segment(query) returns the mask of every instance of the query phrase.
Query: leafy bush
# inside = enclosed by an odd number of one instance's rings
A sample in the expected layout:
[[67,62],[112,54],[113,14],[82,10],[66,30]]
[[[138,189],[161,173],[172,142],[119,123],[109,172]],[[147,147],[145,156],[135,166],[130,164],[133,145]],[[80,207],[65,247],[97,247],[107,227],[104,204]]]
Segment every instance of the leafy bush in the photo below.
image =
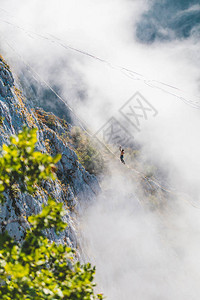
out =
[[[56,162],[60,159],[61,155],[58,155],[54,158],[47,154],[42,154],[41,152],[35,151],[35,145],[37,141],[37,128],[30,129],[24,127],[23,131],[18,134],[18,136],[10,136],[10,145],[3,145],[3,154],[0,158],[0,192],[9,192],[12,190],[12,186],[18,184],[22,192],[27,192],[31,193],[35,191],[36,187],[35,185],[40,183],[42,179],[55,179],[55,176],[52,172],[52,168]],[[1,193],[1,198],[3,196]]]
[[[15,242],[7,233],[0,234],[0,299],[9,300],[16,300],[31,299],[38,300],[45,299],[52,300],[56,299],[81,300],[103,299],[102,295],[95,295],[93,281],[95,270],[89,263],[81,266],[79,262],[74,262],[74,250],[64,245],[58,245],[54,242],[50,242],[44,234],[44,231],[49,228],[53,228],[58,233],[64,229],[66,225],[62,220],[64,213],[62,207],[62,203],[57,203],[50,198],[47,204],[39,215],[29,217],[30,229],[26,230],[24,241],[20,243]],[[22,192],[29,192],[31,195],[35,189],[31,186],[39,183],[41,179],[55,178],[52,170],[59,157],[53,158],[48,155],[35,151],[35,144],[37,141],[36,130],[25,129],[16,137],[12,137],[10,146],[3,146],[3,155],[0,159],[1,181],[1,193],[10,189],[16,182]]]
[[73,145],[80,161],[81,163],[89,173],[96,175],[99,175],[104,171],[105,167],[104,160],[94,143],[79,127],[73,127],[71,131],[71,142]]

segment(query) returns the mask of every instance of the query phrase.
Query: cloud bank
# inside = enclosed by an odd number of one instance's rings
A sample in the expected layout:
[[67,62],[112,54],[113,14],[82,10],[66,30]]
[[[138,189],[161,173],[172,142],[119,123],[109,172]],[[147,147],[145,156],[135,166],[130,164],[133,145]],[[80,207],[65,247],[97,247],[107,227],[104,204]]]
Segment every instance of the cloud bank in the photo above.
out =
[[[168,172],[170,184],[180,190],[188,192],[196,204],[200,203],[199,193],[200,167],[199,159],[200,145],[198,137],[200,124],[199,110],[187,105],[177,97],[171,96],[172,92],[192,101],[199,101],[199,67],[200,61],[198,35],[194,34],[198,25],[198,19],[194,26],[187,25],[190,33],[184,36],[181,20],[186,17],[195,21],[194,15],[200,8],[193,3],[176,9],[176,17],[181,26],[171,27],[170,18],[164,27],[163,8],[157,4],[156,16],[151,14],[157,2],[146,1],[98,0],[61,0],[57,1],[53,0],[2,0],[0,7],[1,52],[11,63],[16,74],[24,67],[19,57],[8,47],[7,42],[49,83],[54,86],[86,123],[94,133],[112,116],[118,118],[120,107],[134,94],[138,91],[157,109],[158,115],[143,122],[141,132],[135,132],[132,127],[128,128],[134,136],[135,140],[141,144],[143,153],[160,168]],[[162,216],[146,211],[139,205],[131,175],[119,166],[114,165],[109,178],[105,177],[103,194],[91,208],[83,215],[85,255],[97,265],[97,278],[101,289],[109,299],[154,299],[198,299],[199,292],[199,255],[200,251],[199,230],[199,211],[187,204],[182,204],[182,197],[171,203],[167,214]],[[60,45],[71,46],[108,61],[111,65]],[[122,66],[141,74],[133,76],[115,66]],[[181,89],[177,90],[158,83],[160,81]],[[168,5],[166,17],[171,14],[172,5]],[[157,27],[152,29],[151,22]],[[152,41],[152,31],[155,36]]]

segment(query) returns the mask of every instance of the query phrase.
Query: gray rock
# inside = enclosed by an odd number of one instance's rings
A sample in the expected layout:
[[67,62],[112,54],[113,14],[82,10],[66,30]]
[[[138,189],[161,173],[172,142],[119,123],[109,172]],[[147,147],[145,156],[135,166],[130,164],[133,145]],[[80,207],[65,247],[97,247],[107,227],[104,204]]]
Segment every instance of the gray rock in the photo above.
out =
[[4,143],[8,143],[11,134],[17,134],[22,128],[25,125],[38,128],[38,137],[37,150],[43,152],[49,152],[51,155],[62,154],[62,158],[58,164],[58,169],[57,173],[58,179],[54,181],[45,181],[38,189],[35,195],[33,196],[19,192],[12,198],[7,195],[5,203],[1,205],[0,218],[0,232],[7,230],[15,239],[20,241],[23,239],[25,230],[30,226],[27,220],[30,215],[39,213],[42,209],[42,205],[47,203],[49,196],[62,203],[65,210],[64,222],[68,223],[68,226],[58,237],[53,230],[48,230],[46,233],[50,240],[60,243],[66,243],[70,246],[77,247],[78,243],[77,234],[78,222],[73,210],[79,209],[82,203],[91,203],[96,196],[101,191],[98,182],[95,176],[89,174],[79,162],[76,154],[62,137],[66,134],[66,128],[72,127],[68,124],[61,124],[61,120],[57,119],[52,113],[47,114],[54,119],[54,123],[43,122],[38,118],[38,113],[48,121],[48,116],[41,108],[34,109],[32,102],[28,102],[14,85],[14,80],[12,74],[8,69],[4,62],[0,60],[0,115],[1,119],[0,126],[0,146]]

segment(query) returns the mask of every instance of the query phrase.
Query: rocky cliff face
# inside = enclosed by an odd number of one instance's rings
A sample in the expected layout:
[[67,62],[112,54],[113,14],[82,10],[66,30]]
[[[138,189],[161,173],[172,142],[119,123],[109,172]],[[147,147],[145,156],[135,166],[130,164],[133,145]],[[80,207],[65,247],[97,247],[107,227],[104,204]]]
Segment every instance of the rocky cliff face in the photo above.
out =
[[58,201],[63,203],[66,211],[65,220],[68,224],[67,228],[58,238],[53,231],[48,231],[48,237],[52,240],[67,244],[72,247],[77,247],[77,226],[76,211],[80,208],[82,203],[89,202],[93,200],[100,191],[98,182],[95,176],[89,174],[79,162],[76,154],[67,139],[71,125],[49,113],[44,112],[41,108],[34,108],[34,105],[24,97],[13,77],[9,67],[1,57],[0,59],[0,146],[4,143],[8,143],[10,135],[15,134],[25,125],[29,127],[37,127],[38,131],[38,137],[37,150],[55,155],[60,152],[63,156],[58,164],[57,176],[58,180],[45,182],[39,187],[35,195],[21,194],[17,189],[14,196],[11,199],[7,194],[5,204],[1,207],[0,216],[0,230],[7,230],[11,236],[20,241],[24,235],[24,229],[29,226],[27,221],[27,217],[40,211],[42,204],[46,204],[50,195]]

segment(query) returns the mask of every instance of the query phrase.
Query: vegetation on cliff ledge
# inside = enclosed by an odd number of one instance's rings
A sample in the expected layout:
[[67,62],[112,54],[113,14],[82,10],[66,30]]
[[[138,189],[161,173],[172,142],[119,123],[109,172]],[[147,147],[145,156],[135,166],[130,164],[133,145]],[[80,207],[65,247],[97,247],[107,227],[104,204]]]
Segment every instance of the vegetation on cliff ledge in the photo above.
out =
[[[58,203],[49,197],[48,205],[43,207],[42,213],[28,218],[28,222],[24,220],[27,226],[25,237],[23,243],[17,243],[5,232],[0,235],[0,299],[11,300],[33,299],[36,300],[46,299],[50,300],[57,299],[80,300],[103,299],[102,295],[95,295],[94,289],[95,285],[93,282],[95,272],[95,268],[88,264],[81,266],[79,262],[74,261],[74,251],[66,245],[58,245],[54,242],[50,242],[45,235],[45,229],[53,228],[58,235],[67,225],[61,220],[65,212],[62,208],[62,203]],[[17,184],[19,189],[23,192],[27,192],[32,195],[37,185],[41,180],[45,180],[49,178],[55,179],[55,168],[54,164],[59,160],[59,156],[53,158],[49,155],[35,151],[35,145],[37,141],[36,129],[30,130],[26,128],[17,136],[11,137],[9,146],[4,145],[2,155],[0,159],[0,187],[1,201],[5,192],[9,193],[13,186]],[[17,222],[17,220],[9,220],[9,222]]]

